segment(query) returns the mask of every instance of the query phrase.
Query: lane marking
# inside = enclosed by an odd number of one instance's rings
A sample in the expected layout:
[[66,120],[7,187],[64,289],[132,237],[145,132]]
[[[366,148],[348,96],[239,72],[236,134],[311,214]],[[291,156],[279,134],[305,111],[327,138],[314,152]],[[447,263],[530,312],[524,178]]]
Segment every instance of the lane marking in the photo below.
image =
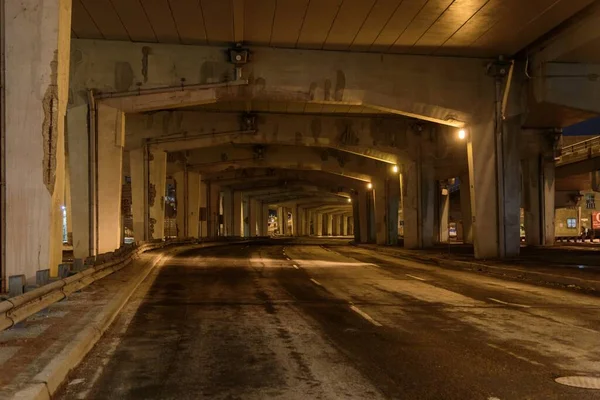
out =
[[322,287],[322,284],[320,283],[316,280],[312,278],[310,278],[310,282],[311,281],[315,284]]
[[492,298],[487,298],[490,300],[500,304],[518,307],[525,308],[530,308],[532,307],[528,305],[524,305],[515,303],[511,303],[503,301],[498,299]]
[[295,264],[293,266],[295,269],[299,269],[299,267]]
[[289,261],[291,261],[291,258],[287,257],[285,258]]
[[354,305],[350,303],[350,309],[355,312],[369,322],[374,325],[379,327],[384,326],[378,322],[366,313]]
[[525,357],[514,353],[498,346],[491,344],[488,343],[487,345],[492,348],[499,350],[508,354],[520,360],[530,363],[530,364],[543,367],[545,365],[543,364]]
[[408,277],[421,281],[426,281],[426,279],[418,277],[413,275],[408,274],[404,274]]

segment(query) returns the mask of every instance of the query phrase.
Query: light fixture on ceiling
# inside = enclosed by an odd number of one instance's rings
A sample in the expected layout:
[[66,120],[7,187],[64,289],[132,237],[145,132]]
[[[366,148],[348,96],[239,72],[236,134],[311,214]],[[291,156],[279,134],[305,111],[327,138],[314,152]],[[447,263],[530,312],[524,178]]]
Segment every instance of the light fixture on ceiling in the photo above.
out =
[[372,183],[368,183],[367,186],[368,189],[373,189],[373,184]]
[[394,165],[392,168],[393,173],[398,173],[399,169],[398,165]]
[[466,129],[462,128],[458,131],[458,138],[461,140],[465,140],[467,135]]

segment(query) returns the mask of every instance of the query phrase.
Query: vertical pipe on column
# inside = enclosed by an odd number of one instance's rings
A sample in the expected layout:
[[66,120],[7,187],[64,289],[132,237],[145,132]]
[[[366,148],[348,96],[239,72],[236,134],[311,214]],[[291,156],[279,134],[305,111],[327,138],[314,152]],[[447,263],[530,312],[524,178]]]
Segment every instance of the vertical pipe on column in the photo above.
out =
[[6,235],[6,183],[5,172],[6,168],[5,159],[5,149],[6,127],[5,117],[6,113],[5,92],[5,72],[6,68],[5,63],[5,4],[4,0],[0,0],[0,292],[6,291],[6,267],[5,241]]
[[97,183],[98,176],[97,165],[97,109],[93,89],[88,91],[88,98],[90,110],[89,113],[89,137],[88,141],[89,145],[89,163],[88,167],[89,173],[89,193],[90,209],[89,213],[90,217],[90,233],[89,237],[90,243],[90,255],[93,256],[97,254],[98,242],[98,219],[97,206],[98,202]]

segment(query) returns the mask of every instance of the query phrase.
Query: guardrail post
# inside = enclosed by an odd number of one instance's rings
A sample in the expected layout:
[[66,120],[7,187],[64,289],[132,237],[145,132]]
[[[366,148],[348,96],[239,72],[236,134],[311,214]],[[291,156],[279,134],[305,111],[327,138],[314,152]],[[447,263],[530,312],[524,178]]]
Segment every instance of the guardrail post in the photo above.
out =
[[39,286],[47,285],[50,279],[50,272],[49,268],[44,270],[40,270],[36,272],[36,284]]
[[69,276],[69,274],[71,270],[71,264],[60,264],[59,267],[59,278],[63,279]]
[[9,277],[9,297],[14,297],[19,295],[23,295],[26,282],[26,279],[24,273],[23,275],[14,275]]

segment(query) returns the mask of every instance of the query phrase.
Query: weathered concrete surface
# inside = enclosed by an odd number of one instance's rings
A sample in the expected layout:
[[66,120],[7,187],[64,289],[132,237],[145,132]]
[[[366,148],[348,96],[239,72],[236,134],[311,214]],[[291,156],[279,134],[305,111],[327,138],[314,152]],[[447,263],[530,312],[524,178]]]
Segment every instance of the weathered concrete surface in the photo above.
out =
[[121,241],[122,221],[121,217],[122,205],[121,201],[123,172],[123,150],[125,139],[125,114],[117,109],[99,104],[96,112],[97,128],[97,140],[96,147],[97,151],[96,170],[96,205],[97,209],[96,234],[96,254],[100,254],[113,251],[120,247]]
[[[225,97],[308,102],[329,101],[368,105],[384,111],[449,124],[460,125],[479,113],[482,98],[493,99],[493,90],[484,74],[486,64],[479,59],[415,56],[362,54],[257,48],[252,51],[252,59],[243,76],[251,81],[248,88],[221,94]],[[221,48],[200,46],[154,45],[75,39],[73,43],[73,58],[77,61],[72,76],[73,94],[89,88],[96,88],[103,91],[134,90],[140,82],[142,88],[180,85],[183,77],[188,84],[231,79],[234,71]],[[127,82],[120,79],[118,65],[130,65]],[[76,103],[86,100],[78,95],[73,97]]]
[[90,175],[89,144],[88,105],[81,105],[69,108],[67,114],[67,142],[69,153],[68,167],[70,176],[70,205],[71,203],[70,214],[72,220],[73,248],[74,258],[84,258],[90,255],[90,229],[91,225],[90,206],[90,192],[89,183]]
[[35,282],[35,271],[50,268],[53,275],[57,275],[58,265],[62,259],[62,206],[64,202],[64,121],[68,96],[69,80],[71,2],[66,0],[41,1],[37,0],[4,1],[3,29],[6,46],[5,62],[6,138],[5,144],[6,196],[6,224],[8,231],[3,248],[6,252],[6,263],[3,275],[25,274],[28,280]]
[[377,252],[337,245],[332,252],[317,246],[330,241],[314,240],[295,246],[287,240],[265,246],[243,246],[183,254],[165,266],[148,293],[140,292],[93,352],[72,375],[59,399],[96,398],[196,398],[375,399],[381,398],[434,399],[487,399],[556,398],[586,400],[596,398],[596,392],[557,385],[552,379],[558,375],[597,375],[600,370],[600,326],[596,318],[600,304],[596,297],[461,271],[451,271],[409,260],[400,260]]
[[161,150],[151,148],[148,163],[148,173],[149,181],[148,196],[149,218],[149,239],[160,239],[164,237],[165,203],[166,185],[167,153]]

